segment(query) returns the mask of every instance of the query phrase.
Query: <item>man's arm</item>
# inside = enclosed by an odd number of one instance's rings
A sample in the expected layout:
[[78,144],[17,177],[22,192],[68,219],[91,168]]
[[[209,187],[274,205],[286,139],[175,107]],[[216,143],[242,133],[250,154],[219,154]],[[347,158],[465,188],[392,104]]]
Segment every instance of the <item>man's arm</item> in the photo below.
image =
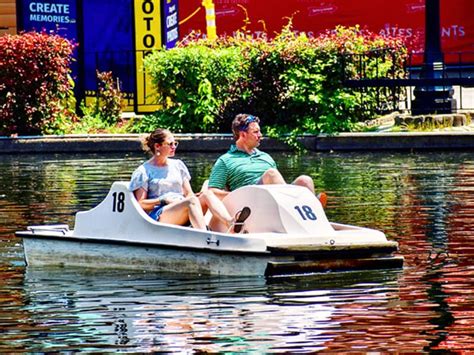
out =
[[216,188],[209,188],[220,200],[224,199],[230,192],[231,191],[228,191]]
[[209,182],[208,186],[211,191],[221,200],[227,196],[230,192],[227,188],[228,169],[225,163],[221,157],[216,162],[213,167],[209,178]]
[[215,163],[210,173],[208,185],[209,189],[213,191],[219,199],[223,199],[229,192],[227,190],[227,186],[228,170],[226,165],[223,160],[224,159],[219,158]]

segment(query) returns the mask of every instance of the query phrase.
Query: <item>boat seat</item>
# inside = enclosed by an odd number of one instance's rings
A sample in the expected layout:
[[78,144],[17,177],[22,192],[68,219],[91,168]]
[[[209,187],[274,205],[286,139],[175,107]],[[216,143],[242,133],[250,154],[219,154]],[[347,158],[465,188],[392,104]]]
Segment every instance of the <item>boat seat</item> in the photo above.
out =
[[244,230],[250,233],[263,233],[267,232],[305,234],[314,234],[315,229],[322,232],[334,232],[333,228],[326,217],[324,210],[316,196],[304,187],[292,185],[250,185],[238,189],[232,192],[222,200],[231,215],[235,215],[236,212],[247,206],[251,209],[251,213],[244,225]]

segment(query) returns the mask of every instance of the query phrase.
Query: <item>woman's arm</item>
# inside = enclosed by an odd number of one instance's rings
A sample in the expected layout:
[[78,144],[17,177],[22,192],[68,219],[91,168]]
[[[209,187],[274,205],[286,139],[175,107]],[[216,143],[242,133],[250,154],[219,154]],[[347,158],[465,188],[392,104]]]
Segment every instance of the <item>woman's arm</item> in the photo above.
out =
[[134,190],[134,193],[135,197],[144,211],[148,213],[149,212],[157,205],[158,205],[164,201],[166,205],[166,200],[161,201],[157,198],[153,199],[148,199],[147,196],[147,192],[146,190],[142,188],[138,188],[137,190]]
[[185,197],[188,197],[194,194],[194,193],[190,184],[189,180],[185,179],[183,181],[182,189],[183,187],[183,192]]

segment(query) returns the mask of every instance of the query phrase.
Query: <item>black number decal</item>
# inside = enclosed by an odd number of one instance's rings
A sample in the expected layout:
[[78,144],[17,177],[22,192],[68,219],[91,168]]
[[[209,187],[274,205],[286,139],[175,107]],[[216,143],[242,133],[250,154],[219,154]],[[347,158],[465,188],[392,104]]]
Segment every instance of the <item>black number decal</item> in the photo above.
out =
[[122,192],[116,193],[118,192],[114,192],[113,195],[113,202],[112,211],[115,212],[123,212],[125,207],[125,194]]
[[302,206],[296,206],[294,207],[298,212],[303,220],[308,220],[306,219],[313,220],[317,220],[317,217],[310,206],[304,205]]

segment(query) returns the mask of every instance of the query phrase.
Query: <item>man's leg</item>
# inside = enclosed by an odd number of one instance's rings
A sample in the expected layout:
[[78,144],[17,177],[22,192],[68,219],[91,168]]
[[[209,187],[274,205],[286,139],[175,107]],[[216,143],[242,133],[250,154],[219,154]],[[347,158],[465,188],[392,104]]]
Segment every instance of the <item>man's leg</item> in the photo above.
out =
[[271,168],[267,170],[266,170],[259,180],[259,184],[286,184],[286,183],[283,177],[280,172],[277,169]]
[[305,175],[301,175],[295,179],[292,183],[292,184],[300,186],[307,187],[314,195],[315,191],[313,179],[309,176]]
[[[268,169],[262,176],[259,181],[260,184],[286,184],[286,183],[280,172],[276,169]],[[309,176],[305,175],[299,175],[291,184],[301,186],[308,188],[315,195],[315,190],[314,183],[313,179]],[[325,208],[327,203],[327,197],[326,193],[322,192],[316,196],[320,201],[323,207]]]
[[[308,188],[314,195],[315,193],[314,183],[311,177],[306,175],[301,175],[292,182],[292,184],[302,186]],[[324,209],[325,208],[327,204],[327,196],[325,192],[322,192],[317,195],[317,197]]]

